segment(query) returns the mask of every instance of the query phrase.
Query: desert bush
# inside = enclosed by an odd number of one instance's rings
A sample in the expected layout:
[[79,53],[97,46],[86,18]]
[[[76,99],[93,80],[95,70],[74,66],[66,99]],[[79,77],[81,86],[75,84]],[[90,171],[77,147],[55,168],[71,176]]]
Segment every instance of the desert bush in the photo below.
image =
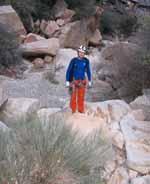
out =
[[[7,180],[11,184],[16,181],[20,184],[45,184],[49,183],[62,184],[62,183],[67,184],[92,184],[101,183],[101,172],[104,165],[104,161],[110,157],[110,152],[108,144],[101,138],[99,132],[96,133],[85,138],[81,137],[76,133],[71,131],[71,127],[67,127],[63,122],[62,117],[58,117],[54,116],[48,124],[43,124],[37,120],[19,125],[17,123],[13,129],[13,133],[15,138],[16,138],[13,144],[15,149],[11,150],[11,152],[0,154],[0,163],[0,168],[2,168],[2,160],[8,167],[3,167],[3,171],[0,175],[1,182]],[[4,142],[5,147],[10,147],[10,142]],[[3,158],[1,155],[6,155]],[[3,152],[4,149],[0,150]]]
[[117,12],[119,11],[108,9],[110,10],[105,10],[102,14],[100,21],[100,29],[103,34],[112,34],[112,35],[116,34],[120,35],[123,34],[125,36],[130,36],[131,33],[136,30],[137,24],[137,19],[134,15],[126,13],[121,14],[121,13]]
[[2,24],[0,24],[0,54],[1,52],[0,57],[0,63],[1,67],[2,65],[6,67],[8,67],[12,65],[15,65],[21,63],[21,51],[19,49],[19,44],[17,38],[17,37],[13,31],[6,26]]
[[77,18],[87,17],[93,15],[95,12],[95,8],[96,0],[91,0],[87,1],[83,0],[65,0],[66,2],[69,6],[69,8],[70,8],[75,10],[77,15],[75,15],[79,17]]
[[119,26],[120,34],[122,34],[126,36],[130,36],[133,32],[135,32],[138,26],[137,17],[135,15],[131,14],[125,14],[120,21]]

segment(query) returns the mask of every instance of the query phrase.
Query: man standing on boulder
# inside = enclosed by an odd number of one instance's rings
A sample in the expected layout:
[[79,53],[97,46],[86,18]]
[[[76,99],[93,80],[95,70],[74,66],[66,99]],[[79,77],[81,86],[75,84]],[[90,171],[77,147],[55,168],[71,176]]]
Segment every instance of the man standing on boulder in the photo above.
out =
[[87,84],[86,80],[85,73],[87,73],[88,81],[88,86],[91,87],[91,76],[90,65],[89,60],[85,57],[86,47],[81,45],[78,49],[78,57],[76,57],[71,60],[66,73],[66,87],[70,87],[72,89],[71,92],[70,107],[73,113],[77,112],[76,111],[77,108],[79,113],[84,113],[84,101],[86,82]]

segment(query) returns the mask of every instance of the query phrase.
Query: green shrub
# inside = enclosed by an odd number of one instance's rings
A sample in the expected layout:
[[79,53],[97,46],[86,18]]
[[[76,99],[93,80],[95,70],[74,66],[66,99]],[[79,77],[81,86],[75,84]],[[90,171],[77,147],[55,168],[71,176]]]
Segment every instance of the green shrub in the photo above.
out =
[[112,10],[107,10],[103,12],[100,20],[100,29],[103,34],[107,34],[114,33],[117,31],[119,25],[120,19],[120,17],[117,12],[116,12]]
[[[110,152],[108,144],[101,138],[99,133],[91,135],[86,138],[81,137],[75,133],[72,132],[70,127],[68,127],[63,123],[62,119],[54,116],[51,120],[46,126],[42,126],[39,121],[25,123],[17,126],[13,128],[14,138],[13,149],[0,155],[0,169],[2,162],[10,167],[3,167],[3,172],[0,173],[0,179],[1,183],[5,180],[12,184],[14,179],[19,184],[42,184],[53,183],[60,184],[64,183],[69,184],[92,184],[101,183],[101,172],[104,165],[104,161],[110,157]],[[4,143],[5,147],[9,147],[12,143],[13,139],[8,139],[12,142],[6,142]],[[2,149],[1,152],[2,152],[6,149]],[[3,158],[1,155],[6,155]],[[1,142],[4,140],[2,137]]]
[[65,0],[66,2],[69,6],[69,8],[74,9],[76,11],[77,15],[79,18],[83,17],[87,17],[93,15],[95,12],[95,8],[96,0],[87,0],[89,1],[81,0]]
[[11,65],[15,65],[21,63],[22,58],[21,57],[21,53],[19,49],[19,44],[16,36],[15,33],[11,32],[13,31],[11,30],[6,26],[2,24],[0,24],[0,54],[1,52],[0,57],[0,65],[2,65],[6,67],[9,67]]
[[126,13],[122,14],[114,10],[107,10],[103,12],[100,21],[100,29],[103,34],[119,34],[119,35],[123,34],[124,36],[128,36],[135,30],[137,23],[137,18],[135,16]]
[[123,15],[123,16],[121,20],[120,19],[119,27],[120,33],[126,36],[130,36],[134,31],[135,33],[135,31],[137,27],[137,20],[136,16],[135,16],[131,14],[127,14]]

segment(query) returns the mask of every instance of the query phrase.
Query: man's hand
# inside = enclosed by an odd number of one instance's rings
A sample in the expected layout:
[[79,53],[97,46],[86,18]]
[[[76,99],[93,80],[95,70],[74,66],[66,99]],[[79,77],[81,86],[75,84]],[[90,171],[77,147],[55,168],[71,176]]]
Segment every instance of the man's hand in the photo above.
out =
[[92,87],[92,82],[90,80],[88,83],[88,87]]
[[66,81],[66,87],[69,87],[70,85],[69,81]]

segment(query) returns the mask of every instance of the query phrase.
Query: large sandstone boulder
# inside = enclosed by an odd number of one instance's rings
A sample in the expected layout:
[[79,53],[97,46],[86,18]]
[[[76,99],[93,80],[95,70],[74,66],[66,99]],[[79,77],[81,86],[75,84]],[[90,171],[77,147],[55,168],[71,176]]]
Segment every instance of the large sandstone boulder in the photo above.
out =
[[64,84],[65,84],[65,74],[70,61],[71,61],[71,59],[77,56],[77,52],[75,50],[71,49],[59,49],[59,50],[56,56],[55,60],[56,64],[56,68],[58,69],[56,72],[56,78]]
[[107,82],[99,80],[98,80],[94,81],[94,82],[91,89],[89,90],[88,91],[88,100],[92,102],[103,101],[115,98],[116,96],[117,98],[117,94],[114,91],[111,85]]
[[48,54],[49,55],[55,56],[59,48],[59,40],[56,38],[49,38],[51,39],[47,39],[34,42],[30,43],[22,44],[21,47],[22,51],[25,56],[31,56],[44,55]]
[[61,47],[69,48],[77,48],[81,45],[88,45],[90,39],[93,35],[93,34],[96,30],[96,29],[92,24],[92,18],[87,19],[79,21],[76,21],[68,24],[62,28],[60,38]]
[[139,74],[141,68],[136,58],[136,54],[138,49],[137,45],[126,42],[116,42],[116,43],[105,48],[102,52],[103,62],[99,67],[98,76],[99,74],[99,79],[104,80],[110,83],[116,91],[119,97],[120,98],[125,100],[129,102],[133,100],[134,99],[136,95],[140,93],[142,89],[141,86],[141,77]]
[[107,100],[109,101],[99,102],[91,103],[87,103],[87,105],[88,111],[85,113],[89,114],[88,113],[95,115],[94,116],[98,114],[98,115],[104,117],[102,118],[106,119],[107,123],[110,124],[114,122],[118,122],[131,111],[131,110],[128,104],[125,102],[121,100]]
[[[123,136],[120,134],[118,133],[120,132],[118,126],[116,129],[115,126],[116,126],[115,124],[112,128],[112,125],[121,120],[130,110],[129,105],[124,102],[120,100],[109,100],[111,101],[100,102],[90,103],[90,102],[85,104],[85,114],[76,113],[72,115],[66,115],[66,119],[67,123],[72,125],[73,127],[74,128],[79,130],[84,135],[86,135],[91,132],[98,129],[101,129],[105,136],[111,138],[112,142],[120,148],[121,147],[122,148],[124,144]],[[119,138],[118,140],[117,142],[117,138]],[[120,139],[120,143],[119,141]],[[118,146],[117,144],[118,142]]]
[[150,95],[143,94],[145,95],[137,97],[134,101],[130,103],[130,105],[132,109],[137,109],[135,110],[139,109],[142,109],[145,116],[146,120],[150,120]]
[[26,34],[26,31],[24,27],[22,22],[21,21],[19,17],[15,11],[11,6],[0,6],[0,23],[6,24],[10,26],[18,35],[22,35]]
[[90,45],[95,46],[99,46],[100,45],[102,40],[102,36],[99,30],[97,28],[95,32],[93,35],[90,39],[89,41]]
[[144,174],[149,173],[150,169],[150,148],[149,144],[150,140],[149,134],[150,130],[150,122],[142,121],[136,121],[134,117],[131,115],[127,115],[122,119],[120,123],[122,132],[125,140],[125,145],[127,157],[127,163],[128,167],[140,173]]
[[65,21],[64,22],[65,24],[71,21],[73,16],[75,15],[75,11],[71,10],[67,8],[67,3],[63,0],[57,0],[55,5],[54,6],[52,10],[55,18],[57,19],[61,19]]
[[24,122],[29,120],[33,114],[34,113],[38,110],[39,110],[40,106],[39,101],[37,99],[27,98],[10,98],[3,108],[2,112],[1,113],[1,118],[3,121],[9,123],[7,124],[19,122]]
[[39,35],[32,33],[30,33],[25,37],[24,42],[25,43],[29,43],[37,41],[46,40],[44,37],[42,37]]
[[49,38],[53,36],[53,34],[59,30],[59,27],[57,23],[55,22],[57,21],[48,21],[47,25],[43,31],[44,34],[49,37]]

